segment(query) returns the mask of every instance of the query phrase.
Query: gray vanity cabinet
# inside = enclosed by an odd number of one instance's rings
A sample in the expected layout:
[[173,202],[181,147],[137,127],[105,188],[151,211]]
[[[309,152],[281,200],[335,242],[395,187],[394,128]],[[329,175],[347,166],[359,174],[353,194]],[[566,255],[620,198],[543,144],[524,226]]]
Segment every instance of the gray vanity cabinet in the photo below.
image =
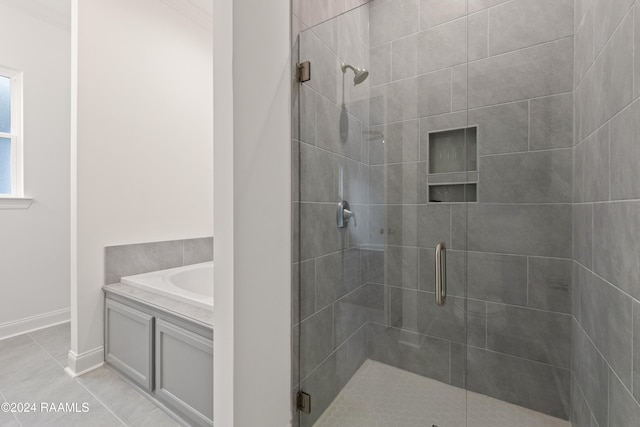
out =
[[213,334],[212,330],[159,310],[119,296],[107,294],[105,302],[105,362],[138,386],[153,400],[168,409],[190,426],[213,426]]
[[156,397],[168,406],[189,417],[192,424],[200,426],[210,426],[213,422],[213,385],[211,380],[213,376],[213,346],[212,341],[172,324],[159,319],[156,323],[155,361]]
[[105,334],[105,361],[120,371],[139,386],[148,391],[153,391],[153,366],[152,362],[153,348],[153,316],[107,298],[105,306],[106,327]]

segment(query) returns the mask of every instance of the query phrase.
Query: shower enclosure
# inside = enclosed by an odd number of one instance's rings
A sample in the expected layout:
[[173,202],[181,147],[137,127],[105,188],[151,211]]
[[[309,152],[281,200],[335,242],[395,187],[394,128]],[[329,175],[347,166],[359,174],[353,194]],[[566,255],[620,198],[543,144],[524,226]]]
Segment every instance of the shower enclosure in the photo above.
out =
[[294,83],[293,110],[293,338],[293,403],[301,409],[293,419],[300,426],[557,426],[566,426],[570,415],[573,133],[574,0],[375,0],[294,34],[293,61],[303,81]]

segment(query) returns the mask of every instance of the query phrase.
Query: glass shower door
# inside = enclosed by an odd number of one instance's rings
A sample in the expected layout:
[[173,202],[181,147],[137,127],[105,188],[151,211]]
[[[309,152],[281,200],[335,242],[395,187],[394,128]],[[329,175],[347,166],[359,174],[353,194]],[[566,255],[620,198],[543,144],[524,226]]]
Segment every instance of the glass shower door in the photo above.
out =
[[[463,50],[445,62],[417,46],[434,43],[419,32],[417,1],[372,2],[301,32],[293,53],[299,63],[310,61],[311,80],[295,84],[293,148],[294,182],[294,311],[295,362],[294,393],[303,392],[310,397],[309,413],[301,411],[297,422],[304,426],[384,426],[393,425],[466,427],[465,366],[466,362],[467,306],[476,313],[485,309],[466,299],[465,270],[466,204],[476,198],[477,167],[474,128],[468,129],[466,116],[465,21],[456,22],[454,30]],[[436,247],[440,242],[446,250],[446,302],[440,306],[436,302]],[[390,21],[399,17],[393,8],[402,3],[403,20],[417,19],[414,27]]]
[[[300,32],[293,52],[297,62],[310,61],[311,80],[294,84],[293,172],[294,178],[294,392],[311,398],[296,422],[303,426],[347,426],[398,425],[452,427],[473,426],[567,426],[570,411],[573,154],[573,0],[376,0]],[[442,270],[436,273],[436,246],[444,249]],[[576,156],[586,156],[584,145],[575,149]],[[439,277],[446,296],[437,294]]]

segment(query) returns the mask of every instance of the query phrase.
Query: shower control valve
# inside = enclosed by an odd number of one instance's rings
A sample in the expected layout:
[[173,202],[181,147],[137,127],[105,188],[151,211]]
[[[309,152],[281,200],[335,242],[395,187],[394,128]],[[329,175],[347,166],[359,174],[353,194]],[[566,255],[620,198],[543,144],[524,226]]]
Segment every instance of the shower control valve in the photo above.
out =
[[348,201],[341,201],[338,205],[337,216],[336,214],[337,220],[337,224],[338,228],[343,228],[347,227],[349,220],[353,217],[354,226],[357,226],[356,218],[355,213],[350,210],[350,207]]

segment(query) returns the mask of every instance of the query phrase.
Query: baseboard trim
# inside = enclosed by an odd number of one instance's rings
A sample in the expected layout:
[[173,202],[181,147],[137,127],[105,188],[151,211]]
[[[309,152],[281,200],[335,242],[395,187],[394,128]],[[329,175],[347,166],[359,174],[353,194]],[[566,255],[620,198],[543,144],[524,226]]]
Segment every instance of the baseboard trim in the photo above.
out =
[[0,325],[0,340],[24,334],[48,327],[68,322],[70,321],[70,309],[65,309],[46,313],[1,324]]
[[71,377],[74,378],[84,374],[100,367],[104,364],[104,349],[102,346],[80,354],[77,354],[70,350],[68,356],[68,367],[65,368],[65,372]]

